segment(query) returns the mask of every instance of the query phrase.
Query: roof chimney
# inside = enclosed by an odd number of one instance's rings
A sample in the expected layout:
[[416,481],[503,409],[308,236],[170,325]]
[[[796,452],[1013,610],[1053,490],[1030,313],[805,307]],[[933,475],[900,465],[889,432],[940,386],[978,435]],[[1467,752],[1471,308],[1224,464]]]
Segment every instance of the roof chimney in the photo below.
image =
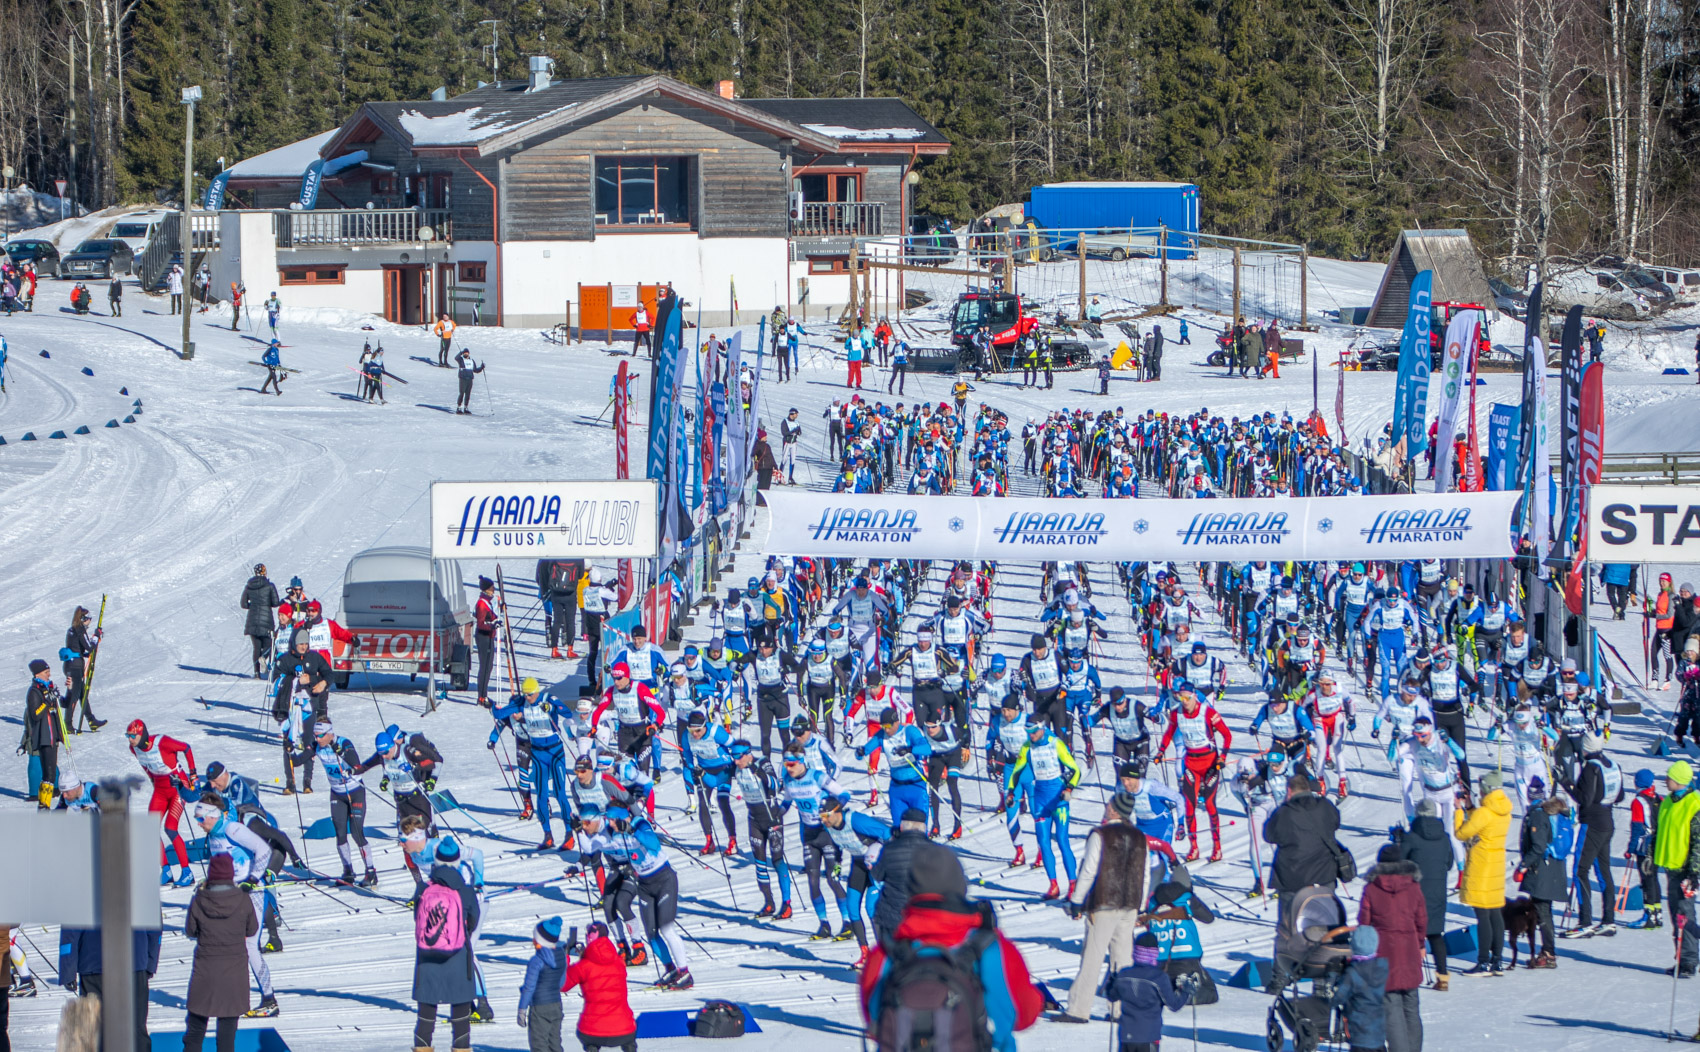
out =
[[721,97],[727,99],[731,99],[735,98],[734,80],[729,79],[718,80],[716,87],[717,94]]
[[544,56],[532,56],[529,61],[529,80],[527,90],[533,92],[548,88],[551,84],[551,77],[554,64],[553,60]]
[[430,99],[433,101],[447,101],[446,87],[440,86],[431,92]]

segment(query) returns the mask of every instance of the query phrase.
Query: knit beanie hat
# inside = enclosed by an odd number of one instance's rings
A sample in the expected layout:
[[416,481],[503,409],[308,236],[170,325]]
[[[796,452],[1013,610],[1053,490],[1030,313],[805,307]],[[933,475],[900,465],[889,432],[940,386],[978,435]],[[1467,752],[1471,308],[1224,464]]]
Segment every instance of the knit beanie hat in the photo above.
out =
[[213,856],[208,865],[207,878],[208,882],[219,882],[230,883],[234,881],[234,865],[231,855],[222,853]]
[[535,929],[535,938],[545,946],[554,946],[558,944],[562,929],[562,919],[557,916],[545,919],[538,924]]
[[1352,956],[1360,958],[1371,958],[1377,956],[1379,945],[1379,936],[1376,929],[1368,925],[1361,925],[1353,931],[1351,938],[1351,950]]
[[1155,965],[1158,961],[1160,950],[1160,945],[1155,935],[1147,931],[1136,938],[1133,951],[1133,959],[1136,964]]

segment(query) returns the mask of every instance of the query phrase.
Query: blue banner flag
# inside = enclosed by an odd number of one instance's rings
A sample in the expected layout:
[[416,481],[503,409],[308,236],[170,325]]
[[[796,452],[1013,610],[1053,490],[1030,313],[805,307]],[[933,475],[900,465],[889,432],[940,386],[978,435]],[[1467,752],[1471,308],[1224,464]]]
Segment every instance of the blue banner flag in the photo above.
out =
[[1416,457],[1428,447],[1426,413],[1432,350],[1431,333],[1432,270],[1417,272],[1412,280],[1407,318],[1403,329],[1397,377],[1394,413],[1394,440],[1404,437],[1406,458]]
[[1486,488],[1490,490],[1508,490],[1520,488],[1517,472],[1521,439],[1520,434],[1522,406],[1495,403],[1490,407],[1485,475]]

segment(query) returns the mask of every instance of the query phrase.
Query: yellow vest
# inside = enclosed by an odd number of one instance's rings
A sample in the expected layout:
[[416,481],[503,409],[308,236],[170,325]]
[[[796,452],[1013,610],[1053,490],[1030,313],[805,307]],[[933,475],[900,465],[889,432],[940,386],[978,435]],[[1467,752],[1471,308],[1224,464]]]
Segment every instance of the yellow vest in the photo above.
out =
[[1687,862],[1690,846],[1691,821],[1700,807],[1700,792],[1689,789],[1669,796],[1661,803],[1658,814],[1654,852],[1654,863],[1658,868],[1674,871],[1683,869]]

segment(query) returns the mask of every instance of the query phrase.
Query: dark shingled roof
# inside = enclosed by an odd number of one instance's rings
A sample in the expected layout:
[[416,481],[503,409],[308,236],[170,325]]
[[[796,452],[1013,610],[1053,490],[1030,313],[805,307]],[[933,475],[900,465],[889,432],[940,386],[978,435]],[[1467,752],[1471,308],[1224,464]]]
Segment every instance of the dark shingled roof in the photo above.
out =
[[540,117],[594,100],[644,79],[640,76],[557,81],[542,91],[527,91],[528,81],[504,81],[485,85],[443,101],[405,101],[368,103],[366,108],[374,115],[407,134],[409,142],[415,139],[402,117],[411,114],[433,119],[454,116],[476,108],[479,112],[468,123],[473,125],[464,136],[455,136],[453,142],[431,139],[430,145],[470,145]]

